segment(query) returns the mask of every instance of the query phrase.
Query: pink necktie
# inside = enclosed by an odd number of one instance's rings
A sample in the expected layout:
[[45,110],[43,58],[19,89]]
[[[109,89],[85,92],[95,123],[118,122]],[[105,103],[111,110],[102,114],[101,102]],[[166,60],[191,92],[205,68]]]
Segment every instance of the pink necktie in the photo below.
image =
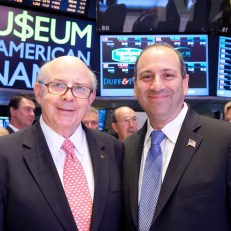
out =
[[62,149],[66,152],[66,156],[64,166],[64,187],[67,198],[73,215],[77,226],[79,231],[90,231],[90,226],[92,210],[92,201],[85,173],[82,166],[80,162],[74,153],[74,145],[70,140],[66,139],[62,145]]

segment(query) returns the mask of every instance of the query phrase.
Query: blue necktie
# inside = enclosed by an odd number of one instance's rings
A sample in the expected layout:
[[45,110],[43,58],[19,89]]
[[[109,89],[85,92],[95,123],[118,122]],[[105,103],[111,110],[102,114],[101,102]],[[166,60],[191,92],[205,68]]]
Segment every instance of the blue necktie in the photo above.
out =
[[165,136],[163,132],[159,130],[160,131],[153,131],[151,135],[151,146],[148,153],[146,158],[143,177],[142,184],[140,199],[139,208],[139,231],[148,231],[150,228],[154,213],[158,198],[161,186],[162,180],[162,154],[161,150],[160,145]]

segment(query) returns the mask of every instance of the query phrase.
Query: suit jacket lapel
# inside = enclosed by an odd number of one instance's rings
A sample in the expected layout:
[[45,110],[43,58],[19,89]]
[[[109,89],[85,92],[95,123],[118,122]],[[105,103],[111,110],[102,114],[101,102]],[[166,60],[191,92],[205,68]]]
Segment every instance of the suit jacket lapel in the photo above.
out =
[[23,154],[27,165],[36,182],[47,201],[50,207],[61,224],[65,230],[77,230],[76,225],[66,198],[65,193],[54,163],[48,148],[46,141],[44,137],[41,129],[39,123],[38,123],[32,127],[32,132],[28,133],[28,137],[25,137],[24,144],[26,148]]
[[108,154],[103,151],[103,149],[105,145],[105,143],[98,140],[96,135],[94,134],[88,129],[83,126],[86,133],[87,139],[87,140],[92,142],[88,142],[89,150],[91,155],[94,175],[95,184],[95,188],[93,206],[91,225],[91,230],[98,230],[99,228],[100,223],[103,218],[104,210],[107,202],[107,198],[109,187],[110,173],[109,175],[110,169],[110,162]]
[[201,126],[198,120],[198,115],[189,108],[189,110],[184,121],[175,147],[168,167],[161,189],[158,201],[153,220],[153,224],[160,213],[163,209],[174,190],[178,183],[181,177],[194,155],[200,144],[202,140],[202,137],[194,132],[197,128]]

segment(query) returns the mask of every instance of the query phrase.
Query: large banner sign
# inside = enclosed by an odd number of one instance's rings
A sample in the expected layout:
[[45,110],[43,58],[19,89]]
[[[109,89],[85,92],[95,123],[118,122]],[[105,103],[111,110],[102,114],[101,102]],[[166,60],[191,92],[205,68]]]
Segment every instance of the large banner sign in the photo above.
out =
[[85,20],[51,14],[43,13],[21,9],[3,6],[0,6],[1,17],[0,22],[0,88],[18,89],[31,90],[36,81],[38,70],[42,64],[55,58],[60,56],[67,55],[75,56],[81,58],[89,67],[92,64],[94,35],[95,27],[94,22]]

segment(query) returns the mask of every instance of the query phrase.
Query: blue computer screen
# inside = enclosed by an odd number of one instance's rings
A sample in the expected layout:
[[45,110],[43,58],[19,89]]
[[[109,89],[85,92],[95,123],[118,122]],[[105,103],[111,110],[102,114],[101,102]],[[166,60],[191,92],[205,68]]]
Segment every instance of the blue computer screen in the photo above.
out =
[[9,123],[9,118],[5,116],[0,116],[0,126],[5,128],[5,126],[6,128]]
[[231,37],[228,37],[222,36],[219,38],[218,63],[218,72],[217,77],[218,75],[217,86],[217,96],[230,97],[231,97]]
[[106,120],[107,110],[105,109],[98,109],[99,123],[99,130],[102,131],[104,130]]

